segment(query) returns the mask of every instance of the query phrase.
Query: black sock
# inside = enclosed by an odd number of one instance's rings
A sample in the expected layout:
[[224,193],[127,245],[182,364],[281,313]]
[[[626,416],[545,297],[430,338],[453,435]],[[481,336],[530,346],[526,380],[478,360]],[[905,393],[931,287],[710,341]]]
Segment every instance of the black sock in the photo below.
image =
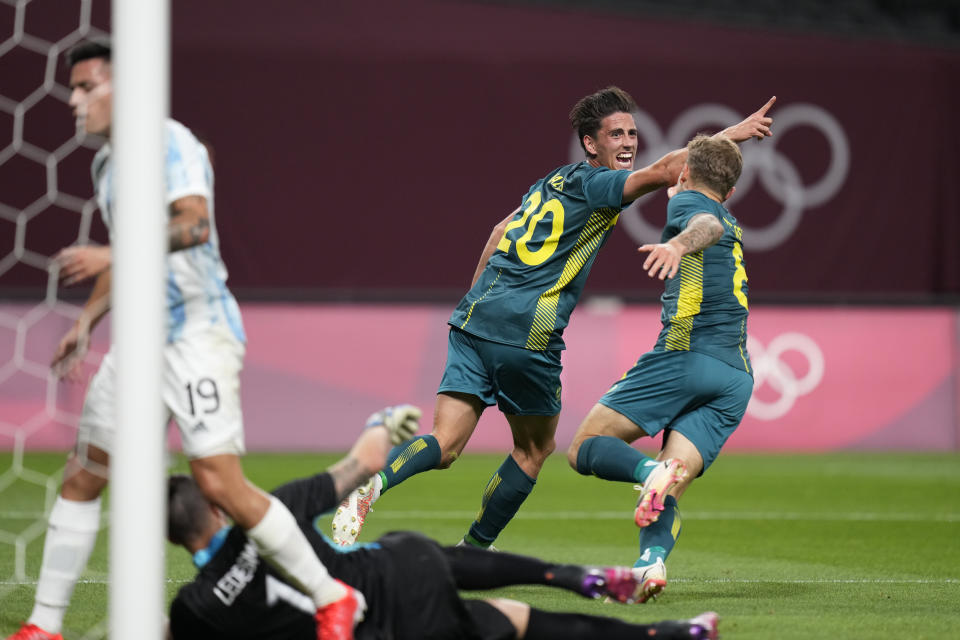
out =
[[628,623],[618,619],[587,615],[550,612],[531,608],[525,640],[561,640],[565,638],[602,638],[606,640],[636,640],[640,638],[652,638],[656,640],[688,640],[692,637],[689,632],[690,625],[680,621],[669,621],[646,625]]
[[580,593],[585,569],[579,565],[556,565],[531,557],[502,552],[489,551],[470,546],[460,547],[445,547],[444,552],[452,569],[458,588],[469,590],[481,590],[521,584],[533,584],[554,586]]

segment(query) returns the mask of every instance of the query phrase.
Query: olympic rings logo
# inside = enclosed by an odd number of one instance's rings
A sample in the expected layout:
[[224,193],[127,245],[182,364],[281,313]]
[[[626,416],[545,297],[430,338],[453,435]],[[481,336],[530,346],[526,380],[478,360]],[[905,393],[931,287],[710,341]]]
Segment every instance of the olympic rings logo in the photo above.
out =
[[[776,220],[761,229],[742,224],[745,245],[757,250],[770,250],[784,243],[797,228],[806,209],[818,206],[832,199],[844,184],[850,169],[850,146],[842,127],[832,114],[817,105],[798,103],[778,108],[773,112],[775,136],[758,145],[742,145],[744,165],[735,195],[728,201],[728,205],[744,197],[757,182],[783,207]],[[707,103],[694,106],[681,113],[665,134],[650,115],[642,111],[633,112],[639,136],[646,144],[645,156],[637,159],[637,166],[646,166],[671,150],[683,147],[697,132],[714,130],[742,120],[742,116],[724,105]],[[801,125],[813,127],[824,137],[830,147],[830,161],[823,175],[814,183],[805,185],[795,163],[777,149],[777,143],[788,130]],[[648,223],[643,217],[642,208],[644,201],[650,198],[650,194],[640,198],[622,211],[619,222],[639,245],[660,242],[661,229]],[[578,137],[574,133],[569,152],[570,162],[577,162],[584,157]]]
[[[754,371],[754,394],[747,408],[747,413],[760,420],[769,421],[779,418],[789,412],[799,397],[810,393],[818,386],[823,377],[825,369],[825,360],[822,352],[816,342],[804,334],[789,332],[777,336],[766,347],[752,335],[748,335],[747,345]],[[784,354],[792,351],[801,354],[807,364],[806,374],[800,376],[781,358]],[[774,390],[778,397],[772,401],[761,400],[755,393],[766,385]]]

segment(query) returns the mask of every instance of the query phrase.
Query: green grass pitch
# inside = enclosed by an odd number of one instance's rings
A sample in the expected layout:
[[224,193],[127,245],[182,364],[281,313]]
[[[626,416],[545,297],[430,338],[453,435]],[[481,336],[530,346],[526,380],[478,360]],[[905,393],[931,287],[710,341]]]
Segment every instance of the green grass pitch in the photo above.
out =
[[[495,595],[521,599],[539,608],[615,616],[634,621],[690,617],[708,609],[721,614],[721,636],[728,639],[809,638],[875,639],[880,638],[960,638],[960,456],[952,454],[722,455],[705,477],[695,482],[681,502],[683,531],[668,564],[668,587],[657,601],[643,605],[608,604],[541,587],[500,589]],[[632,522],[633,492],[629,486],[576,475],[558,454],[548,462],[532,495],[496,544],[503,549],[562,561],[589,564],[632,564],[637,555],[637,531]],[[467,454],[449,470],[421,474],[387,495],[376,505],[361,538],[368,541],[389,529],[415,529],[451,544],[464,533],[479,506],[480,492],[503,456]],[[35,583],[14,581],[14,537],[33,526],[43,503],[43,489],[34,482],[20,480],[0,485],[0,637],[4,637],[29,615]],[[66,619],[66,640],[104,637],[106,602],[106,534],[101,536]],[[335,460],[336,456],[260,454],[245,458],[247,476],[264,488],[320,470]],[[193,574],[188,557],[181,549],[168,548],[168,596]],[[54,473],[62,464],[63,455],[29,454],[24,467]],[[42,534],[27,546],[26,574],[35,580],[42,551]],[[0,452],[0,470],[11,468],[11,454]],[[321,519],[324,532],[330,527],[328,517]]]

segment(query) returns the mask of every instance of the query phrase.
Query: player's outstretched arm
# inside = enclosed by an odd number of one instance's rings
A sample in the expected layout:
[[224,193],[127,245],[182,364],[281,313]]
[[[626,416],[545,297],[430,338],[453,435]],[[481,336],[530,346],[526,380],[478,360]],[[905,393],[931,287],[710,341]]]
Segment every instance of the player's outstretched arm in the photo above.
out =
[[661,280],[674,277],[679,269],[681,258],[685,255],[699,251],[715,244],[722,237],[724,230],[722,225],[716,217],[708,213],[702,213],[694,216],[688,223],[684,231],[670,239],[667,243],[649,244],[639,247],[637,251],[651,254],[644,261],[643,268],[650,277],[657,277]]
[[483,250],[471,283],[471,287],[476,283],[490,258],[493,254],[505,233],[507,225],[520,210],[519,206],[499,223],[493,229]]
[[645,194],[676,183],[687,158],[687,151],[685,148],[670,152],[648,166],[631,173],[624,184],[622,204],[626,205]]
[[762,107],[737,124],[731,126],[716,134],[716,136],[724,136],[735,142],[740,143],[755,137],[759,141],[765,137],[769,137],[773,135],[771,128],[774,119],[766,115],[776,100],[776,96],[772,96]]
[[374,474],[378,472],[385,466],[391,447],[410,439],[419,429],[420,408],[410,405],[399,405],[392,407],[388,407],[371,415],[359,437],[347,455],[327,470],[333,478],[338,502],[342,500],[352,491],[364,483]]
[[[624,185],[622,203],[625,205],[642,196],[663,187],[669,187],[676,184],[687,158],[686,148],[673,151],[665,155],[652,164],[631,173]],[[773,135],[771,128],[774,119],[766,115],[777,99],[774,95],[759,109],[740,122],[727,128],[715,135],[724,136],[738,143],[754,138],[759,140]]]

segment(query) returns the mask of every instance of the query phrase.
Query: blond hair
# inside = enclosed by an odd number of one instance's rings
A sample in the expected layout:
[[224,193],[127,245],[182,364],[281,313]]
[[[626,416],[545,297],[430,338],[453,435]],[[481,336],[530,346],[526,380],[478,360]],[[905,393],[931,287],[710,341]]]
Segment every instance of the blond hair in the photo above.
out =
[[694,183],[710,189],[724,199],[740,177],[743,161],[738,145],[726,137],[713,137],[698,133],[688,144],[686,148],[688,152],[687,164],[690,170],[690,180]]

